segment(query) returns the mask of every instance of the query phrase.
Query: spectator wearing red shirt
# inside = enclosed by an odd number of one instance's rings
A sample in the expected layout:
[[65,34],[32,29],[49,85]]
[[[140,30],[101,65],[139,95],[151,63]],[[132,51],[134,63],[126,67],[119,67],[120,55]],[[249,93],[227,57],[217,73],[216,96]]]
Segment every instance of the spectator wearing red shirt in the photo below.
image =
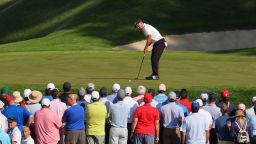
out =
[[134,143],[135,144],[154,144],[154,143],[159,141],[159,125],[160,115],[158,110],[150,105],[150,104],[152,100],[152,96],[150,93],[146,93],[144,96],[144,100],[145,104],[144,105],[137,108],[134,114],[134,120],[132,126],[132,131],[131,138]]
[[181,89],[180,93],[181,99],[179,103],[187,107],[189,113],[190,111],[191,113],[191,103],[187,98],[187,96],[188,94],[186,89]]

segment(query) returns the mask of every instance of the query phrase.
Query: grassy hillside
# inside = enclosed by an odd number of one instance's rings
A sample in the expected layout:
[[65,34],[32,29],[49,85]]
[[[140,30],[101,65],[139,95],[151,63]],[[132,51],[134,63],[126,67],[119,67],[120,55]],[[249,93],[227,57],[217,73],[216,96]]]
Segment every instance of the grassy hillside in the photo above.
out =
[[[8,51],[3,49],[11,49],[10,51],[18,51],[45,50],[63,50],[67,49],[72,50],[80,50],[98,48],[103,48],[128,43],[143,38],[142,34],[133,29],[132,23],[135,18],[140,17],[155,26],[164,34],[225,30],[256,28],[256,1],[250,0],[236,0],[232,1],[224,0],[209,1],[201,0],[196,1],[178,0],[146,0],[131,0],[127,1],[119,0],[78,0],[74,1],[66,0],[4,0],[0,6],[0,43],[6,43],[24,40],[33,39],[32,41],[16,44],[6,45],[0,46],[1,51]],[[26,49],[12,49],[22,44]],[[57,46],[49,48],[47,44]],[[44,37],[42,39],[34,39],[34,38]]]

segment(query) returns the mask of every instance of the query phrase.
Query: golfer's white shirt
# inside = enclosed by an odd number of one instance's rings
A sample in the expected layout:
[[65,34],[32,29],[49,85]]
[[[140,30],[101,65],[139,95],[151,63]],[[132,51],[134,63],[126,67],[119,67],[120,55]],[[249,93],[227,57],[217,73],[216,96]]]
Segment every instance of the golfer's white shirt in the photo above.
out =
[[153,41],[154,44],[156,42],[163,38],[162,36],[157,29],[152,26],[148,24],[144,23],[144,28],[142,29],[143,31],[145,36],[148,37],[146,36],[151,35],[151,37]]

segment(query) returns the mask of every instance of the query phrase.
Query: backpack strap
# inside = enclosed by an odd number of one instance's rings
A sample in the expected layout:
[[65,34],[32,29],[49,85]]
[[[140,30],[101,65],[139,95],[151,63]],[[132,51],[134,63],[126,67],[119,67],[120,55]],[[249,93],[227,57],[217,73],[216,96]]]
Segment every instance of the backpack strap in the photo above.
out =
[[241,128],[237,122],[236,120],[235,122],[238,127],[240,131],[241,129]]

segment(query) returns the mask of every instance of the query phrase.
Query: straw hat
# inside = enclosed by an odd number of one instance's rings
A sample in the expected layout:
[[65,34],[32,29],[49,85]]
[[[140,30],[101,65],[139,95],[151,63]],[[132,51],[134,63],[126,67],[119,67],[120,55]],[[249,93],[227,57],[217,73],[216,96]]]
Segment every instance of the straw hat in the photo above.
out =
[[14,102],[16,103],[20,103],[23,99],[23,98],[20,93],[19,91],[14,91],[13,94]]
[[32,92],[29,96],[28,98],[30,102],[34,103],[38,103],[42,98],[42,93],[39,91],[35,91],[37,90],[33,91]]
[[241,110],[237,110],[235,114],[236,117],[245,117],[244,112]]

